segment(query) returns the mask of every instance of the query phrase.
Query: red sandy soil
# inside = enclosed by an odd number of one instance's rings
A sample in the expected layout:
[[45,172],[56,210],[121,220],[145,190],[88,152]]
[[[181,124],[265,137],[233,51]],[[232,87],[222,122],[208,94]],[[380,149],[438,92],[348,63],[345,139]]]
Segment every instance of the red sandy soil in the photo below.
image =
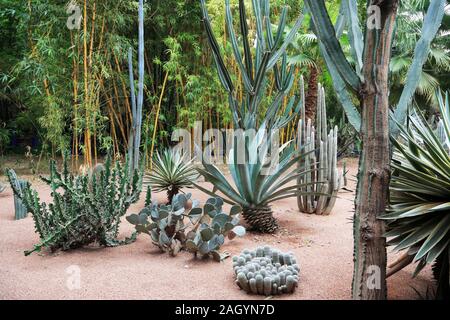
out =
[[[175,258],[159,252],[146,235],[141,235],[136,242],[130,245],[114,248],[91,247],[52,254],[45,252],[25,257],[23,251],[32,248],[39,240],[31,217],[17,221],[13,221],[14,211],[12,191],[9,187],[0,196],[0,299],[196,299],[264,299],[265,297],[246,294],[235,285],[231,257],[220,263],[207,259],[194,259],[191,253],[182,252]],[[300,266],[300,283],[294,294],[278,296],[272,299],[350,299],[353,267],[353,250],[352,217],[354,192],[342,190],[330,216],[321,216],[298,213],[296,199],[286,199],[273,204],[274,213],[282,228],[276,235],[265,235],[249,233],[243,238],[224,243],[222,250],[236,255],[246,248],[253,248],[266,244],[295,254]],[[410,266],[388,279],[388,289],[389,299],[420,299],[414,288],[424,295],[428,287],[433,285],[430,268],[425,269],[415,280],[411,278],[414,267]],[[67,267],[77,265],[81,272],[81,289],[69,290],[67,284],[69,277]],[[346,162],[349,169],[349,189],[354,190],[357,162],[355,158]],[[36,180],[33,184],[39,192],[43,201],[50,201],[49,188]],[[129,236],[134,228],[124,219],[121,228],[121,237]],[[145,196],[141,195],[141,200],[130,209],[129,213],[138,212],[143,206]],[[208,196],[193,189],[193,197],[204,202]],[[161,202],[165,199],[165,193],[153,195]],[[393,262],[394,254],[389,253],[389,260]]]

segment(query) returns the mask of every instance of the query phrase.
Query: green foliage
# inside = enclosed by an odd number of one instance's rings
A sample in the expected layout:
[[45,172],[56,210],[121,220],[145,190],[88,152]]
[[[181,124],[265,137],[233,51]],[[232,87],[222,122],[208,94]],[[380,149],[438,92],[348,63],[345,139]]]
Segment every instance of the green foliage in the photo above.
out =
[[[319,39],[320,48],[332,78],[336,93],[347,115],[349,121],[358,132],[361,125],[360,115],[352,100],[352,96],[347,87],[351,88],[354,94],[362,98],[361,91],[364,80],[361,75],[362,67],[362,55],[364,44],[359,18],[357,0],[346,0],[341,2],[341,19],[333,26],[327,9],[323,0],[306,0],[305,4],[311,16],[315,32]],[[421,30],[417,29],[414,35],[418,35],[417,43],[413,51],[413,57],[408,63],[404,58],[401,62],[394,55],[391,67],[395,73],[404,68],[400,65],[406,65],[410,66],[404,78],[400,97],[395,113],[395,118],[403,125],[408,105],[410,104],[416,90],[430,90],[430,83],[435,81],[423,74],[422,70],[430,51],[430,46],[437,33],[443,17],[444,12],[445,0],[432,1],[425,14]],[[351,50],[354,67],[350,64],[350,60],[346,58],[340,39],[344,26],[348,27],[349,42]],[[400,33],[398,48],[402,47],[402,42],[405,38],[404,29]],[[441,64],[446,60],[441,53],[437,53]],[[407,14],[407,21],[411,21],[411,14]],[[404,50],[400,49],[399,53],[403,54]],[[394,126],[394,132],[399,131]]]
[[[243,215],[249,224],[257,230],[265,232],[273,232],[278,227],[267,205],[276,200],[298,195],[298,188],[294,186],[285,187],[286,184],[301,175],[302,169],[296,170],[288,177],[282,177],[301,157],[300,153],[286,145],[280,148],[272,142],[277,139],[276,133],[291,122],[304,103],[304,97],[297,100],[295,96],[291,97],[287,106],[283,113],[281,111],[283,99],[289,96],[293,82],[294,66],[288,66],[286,50],[301,26],[303,17],[300,16],[285,38],[282,37],[286,26],[287,7],[283,8],[277,30],[273,30],[270,20],[270,12],[269,1],[253,1],[252,5],[256,27],[256,47],[254,51],[250,46],[251,39],[248,30],[246,9],[244,1],[239,1],[239,16],[242,44],[244,55],[242,56],[234,28],[230,1],[226,0],[226,25],[235,60],[242,78],[243,97],[239,102],[236,96],[237,83],[233,82],[224,60],[216,38],[213,33],[211,24],[204,0],[202,2],[203,21],[222,85],[227,92],[234,125],[235,133],[229,157],[229,167],[235,187],[228,182],[220,170],[203,157],[203,168],[198,169],[199,173],[214,185],[214,190],[210,191],[200,186],[195,186],[213,196],[218,189],[225,195],[224,200],[230,203],[236,203],[243,207]],[[268,104],[267,111],[262,108],[270,71],[275,78],[274,97]],[[252,129],[255,136],[248,140],[245,135]],[[268,150],[272,151],[272,157],[269,162]],[[273,159],[280,159],[279,163],[272,163]]]
[[176,194],[173,199],[171,205],[160,205],[156,203],[151,203],[144,208],[139,214],[133,214],[126,217],[127,221],[134,225],[138,233],[143,233],[148,234],[151,238],[153,243],[163,251],[175,256],[180,250],[184,249],[203,256],[212,256],[216,261],[220,261],[228,256],[218,251],[223,244],[227,235],[231,241],[235,236],[245,236],[245,228],[238,226],[241,208],[237,206],[232,207],[229,214],[224,213],[222,209],[223,202],[221,198],[209,198],[202,209],[196,200],[190,201],[191,195]]
[[[402,1],[397,22],[397,30],[396,43],[393,47],[393,56],[390,65],[392,87],[390,101],[393,105],[397,104],[401,94],[402,89],[405,84],[407,73],[411,66],[414,56],[414,49],[421,36],[421,30],[424,20],[416,18],[426,13],[426,6],[420,1],[409,0],[407,1]],[[430,46],[430,50],[420,74],[420,80],[415,92],[414,99],[419,106],[428,107],[438,107],[435,92],[439,86],[446,86],[445,81],[439,78],[450,70],[450,57],[447,51],[449,44],[446,35],[444,20]]]
[[3,155],[6,150],[6,149],[10,142],[10,130],[9,130],[6,128],[0,127],[0,155]]
[[144,183],[151,185],[154,191],[167,191],[168,199],[168,204],[172,203],[173,197],[183,188],[191,187],[193,182],[198,176],[198,175],[192,163],[193,159],[189,160],[186,156],[180,154],[180,152],[175,149],[166,149],[156,154],[153,163],[153,167],[148,177],[144,177]]
[[284,293],[293,293],[298,284],[300,270],[293,253],[284,253],[266,246],[264,247],[259,247],[255,250],[244,249],[239,256],[233,256],[233,266],[236,277],[236,284],[243,290],[249,293],[264,295],[268,296],[273,295],[278,295]]
[[[437,295],[442,297],[445,291],[448,299],[449,272],[448,259],[450,248],[450,154],[436,133],[426,121],[420,112],[415,112],[412,116],[408,117],[409,128],[401,128],[401,137],[403,141],[393,138],[392,142],[396,148],[392,162],[393,174],[390,187],[391,194],[389,212],[382,218],[387,220],[389,229],[386,236],[390,238],[388,244],[393,245],[395,250],[407,250],[407,256],[396,264],[401,268],[412,262],[418,262],[414,275],[418,274],[426,265],[438,261],[439,265],[438,288]],[[441,98],[441,110],[443,123],[446,128],[446,136],[450,138],[450,110],[447,96],[446,102]]]
[[37,191],[33,190],[29,182],[25,188],[19,189],[16,186],[17,181],[11,169],[7,170],[7,175],[15,195],[19,197],[33,217],[36,231],[39,235],[41,241],[31,250],[25,252],[26,256],[45,247],[49,248],[52,252],[59,249],[64,250],[78,248],[95,242],[104,246],[114,246],[127,243],[134,240],[134,235],[124,241],[117,240],[119,229],[120,219],[126,212],[130,205],[139,199],[142,183],[142,175],[139,171],[129,172],[128,163],[124,165],[117,161],[114,166],[109,155],[104,165],[98,165],[93,171],[79,176],[75,176],[69,172],[69,157],[65,155],[62,172],[58,172],[55,160],[50,161],[50,178],[41,177],[41,179],[50,186],[54,203],[47,204],[40,201]]

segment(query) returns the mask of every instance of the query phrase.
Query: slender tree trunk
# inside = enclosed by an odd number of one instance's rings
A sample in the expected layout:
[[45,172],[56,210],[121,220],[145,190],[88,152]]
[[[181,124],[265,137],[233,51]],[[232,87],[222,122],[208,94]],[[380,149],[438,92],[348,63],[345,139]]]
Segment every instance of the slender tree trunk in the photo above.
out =
[[314,124],[316,116],[317,107],[318,87],[318,79],[319,73],[317,67],[311,65],[310,70],[310,75],[308,81],[307,93],[305,99],[305,115],[307,119],[311,119],[312,123]]
[[386,254],[384,233],[385,229],[384,222],[377,218],[386,211],[390,173],[389,114],[388,101],[389,94],[388,77],[392,39],[397,11],[398,0],[370,0],[368,5],[377,5],[380,9],[380,22],[381,29],[366,29],[363,73],[365,82],[360,94],[360,98],[362,110],[362,123],[361,132],[363,144],[363,148],[359,166],[357,195],[355,200],[354,233],[354,269],[352,294],[354,299],[371,299],[375,300],[387,298],[386,285]]

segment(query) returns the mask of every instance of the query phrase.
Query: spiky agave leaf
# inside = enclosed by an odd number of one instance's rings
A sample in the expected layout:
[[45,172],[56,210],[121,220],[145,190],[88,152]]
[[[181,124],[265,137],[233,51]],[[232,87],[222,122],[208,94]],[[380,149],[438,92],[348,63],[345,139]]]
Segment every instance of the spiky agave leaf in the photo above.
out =
[[152,191],[168,191],[169,197],[169,202],[171,202],[173,195],[183,188],[192,186],[192,182],[197,179],[198,175],[193,165],[193,159],[189,159],[184,155],[175,149],[166,149],[162,152],[157,152],[153,164],[153,168],[149,175],[144,176],[144,184],[148,184],[152,186]]
[[[450,249],[450,155],[437,136],[435,132],[419,112],[414,112],[413,116],[409,116],[409,128],[401,128],[401,137],[404,141],[392,138],[392,142],[396,148],[392,162],[393,174],[390,186],[391,193],[389,211],[381,218],[387,220],[389,229],[386,235],[389,239],[388,245],[395,246],[394,250],[407,250],[408,256],[406,254],[402,268],[412,262],[418,262],[415,273],[419,273],[426,265],[432,263],[442,254],[447,254]],[[450,118],[444,109],[449,106],[441,105],[443,117],[442,121],[450,126]]]
[[[205,0],[201,0],[203,21],[221,82],[228,95],[236,135],[229,156],[229,166],[234,184],[229,182],[217,167],[203,160],[204,168],[198,169],[199,173],[215,186],[212,192],[198,185],[198,188],[210,194],[221,191],[227,202],[240,204],[243,208],[243,216],[252,227],[264,232],[273,232],[276,228],[276,223],[268,204],[276,200],[297,195],[300,191],[293,181],[302,173],[297,169],[289,171],[301,156],[293,151],[293,146],[279,148],[272,143],[272,133],[288,125],[298,113],[302,105],[302,101],[294,96],[288,97],[293,85],[295,65],[288,65],[286,49],[291,44],[303,22],[303,14],[298,18],[291,29],[286,34],[287,7],[283,8],[277,28],[273,28],[270,18],[270,6],[268,0],[252,0],[252,6],[256,27],[256,43],[253,57],[249,45],[249,38],[244,0],[239,1],[240,28],[243,50],[239,47],[238,38],[234,29],[230,0],[225,1],[226,25],[234,56],[242,81],[243,95],[239,100],[234,92],[236,87],[233,83],[212,30],[206,7]],[[262,117],[261,105],[265,100],[269,72],[273,72],[274,83],[273,94]],[[275,161],[276,165],[269,170],[266,165],[268,151],[280,159]],[[256,137],[252,140],[248,141],[244,133],[239,131],[256,131]],[[284,114],[282,111],[284,98],[288,101]],[[238,161],[243,155],[244,161]],[[291,171],[291,176],[284,176]]]
[[[291,141],[269,153],[269,147],[276,148],[271,143],[263,125],[253,140],[244,139],[244,133],[236,132],[234,143],[229,155],[229,169],[234,183],[228,182],[224,174],[214,165],[203,161],[203,168],[196,168],[206,180],[214,185],[214,190],[209,190],[195,183],[196,187],[211,195],[215,195],[216,191],[220,191],[223,199],[230,204],[237,203],[244,208],[265,206],[277,200],[295,196],[299,193],[300,186],[292,182],[309,172],[303,167],[292,169],[293,164],[297,163],[301,157],[307,156],[303,150],[295,150]],[[240,155],[246,155],[245,159]]]

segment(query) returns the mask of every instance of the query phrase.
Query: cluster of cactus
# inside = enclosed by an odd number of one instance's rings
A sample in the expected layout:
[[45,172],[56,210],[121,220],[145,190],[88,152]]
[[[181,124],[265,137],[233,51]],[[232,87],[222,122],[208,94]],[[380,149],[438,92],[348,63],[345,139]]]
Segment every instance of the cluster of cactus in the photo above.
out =
[[223,260],[227,255],[218,251],[223,244],[227,235],[230,240],[237,236],[243,236],[245,233],[245,228],[238,225],[241,209],[238,205],[232,207],[229,214],[225,214],[222,209],[223,200],[217,197],[208,199],[203,208],[199,207],[199,202],[195,200],[191,200],[191,194],[178,194],[174,196],[170,205],[161,205],[150,202],[150,191],[147,195],[146,207],[138,214],[132,214],[126,218],[130,223],[134,225],[137,232],[148,234],[151,238],[153,243],[163,251],[167,252],[174,257],[182,249],[192,252],[196,255],[211,256],[217,261]]
[[[15,216],[15,220],[18,220],[26,218],[28,213],[27,207],[23,204],[22,200],[15,194],[14,195]],[[26,180],[18,179],[16,174],[14,170],[10,170],[10,173],[13,178],[11,182],[15,184],[16,189],[21,191],[27,187],[28,183]],[[2,191],[0,185],[0,192]]]
[[[174,256],[181,250],[182,244],[187,240],[184,231],[186,227],[183,217],[187,216],[192,220],[197,219],[197,214],[198,210],[194,209],[189,211],[190,194],[185,195],[179,194],[173,198],[171,205],[160,205],[150,202],[141,210],[139,214],[132,214],[126,217],[127,221],[134,225],[137,232],[148,234],[151,238],[153,243],[163,251],[167,252]],[[149,199],[151,193],[148,190],[147,199]]]
[[130,205],[138,200],[142,185],[142,171],[135,170],[130,174],[128,161],[124,166],[118,161],[113,165],[109,155],[104,165],[97,167],[102,169],[91,174],[87,173],[75,176],[69,172],[69,157],[66,153],[63,164],[63,170],[59,173],[55,160],[50,161],[50,178],[41,177],[51,188],[51,194],[53,198],[53,203],[48,204],[40,202],[37,191],[33,190],[28,182],[24,188],[17,188],[17,177],[11,169],[7,170],[8,178],[15,195],[22,201],[28,212],[32,214],[36,231],[40,237],[40,242],[31,251],[25,251],[25,256],[48,247],[52,252],[59,249],[66,250],[80,247],[94,243],[106,246],[115,246],[131,242],[135,239],[135,235],[122,241],[117,239],[121,217],[125,214]]
[[341,175],[338,171],[337,164],[337,136],[338,128],[336,126],[328,132],[326,117],[325,93],[323,87],[319,86],[319,92],[317,101],[316,126],[313,125],[311,119],[306,119],[305,114],[305,108],[302,109],[301,116],[298,125],[297,143],[299,148],[304,148],[306,152],[306,156],[299,161],[298,165],[310,170],[304,175],[298,178],[299,189],[302,191],[297,198],[298,207],[301,212],[323,215],[329,215],[335,203],[337,193],[341,187]]
[[292,293],[298,285],[300,269],[296,262],[296,259],[292,253],[283,253],[276,249],[273,249],[268,246],[259,247],[255,250],[244,249],[239,256],[233,256],[233,266],[236,277],[236,284],[243,290],[249,293],[264,295],[276,295],[284,293]]

